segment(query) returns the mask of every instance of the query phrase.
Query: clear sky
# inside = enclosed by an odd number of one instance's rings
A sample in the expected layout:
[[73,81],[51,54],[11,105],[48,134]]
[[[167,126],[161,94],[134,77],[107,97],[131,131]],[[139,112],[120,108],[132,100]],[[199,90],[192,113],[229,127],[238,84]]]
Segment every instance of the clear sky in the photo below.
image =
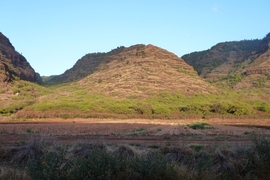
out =
[[266,34],[270,32],[270,14],[269,10],[270,6],[270,0],[158,0],[49,0],[0,0],[0,31],[9,38],[11,42],[18,52],[23,54],[34,69],[42,75],[55,75],[64,73],[64,71],[72,67],[76,61],[86,54],[96,52],[107,52],[119,46],[129,46],[137,44],[152,44],[165,49],[174,53],[180,57],[187,53],[209,49],[212,46],[220,42],[250,39],[262,39]]

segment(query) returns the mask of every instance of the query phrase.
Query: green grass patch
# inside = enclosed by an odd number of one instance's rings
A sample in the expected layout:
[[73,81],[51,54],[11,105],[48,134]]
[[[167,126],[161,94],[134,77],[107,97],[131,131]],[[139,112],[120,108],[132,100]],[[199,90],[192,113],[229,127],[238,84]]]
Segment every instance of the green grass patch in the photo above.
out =
[[188,146],[196,152],[198,152],[202,150],[204,146],[202,145],[197,145],[193,144],[193,145]]

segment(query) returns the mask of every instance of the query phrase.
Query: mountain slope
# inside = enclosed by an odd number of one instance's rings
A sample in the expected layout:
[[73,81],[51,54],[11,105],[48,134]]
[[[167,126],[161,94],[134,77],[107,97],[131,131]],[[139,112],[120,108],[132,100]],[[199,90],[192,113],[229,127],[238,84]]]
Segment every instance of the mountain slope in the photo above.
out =
[[48,77],[43,77],[44,82],[48,84],[53,84],[70,82],[78,80],[83,78],[95,72],[98,68],[101,63],[106,63],[110,62],[110,61],[115,54],[118,54],[126,48],[122,46],[118,47],[107,53],[91,53],[87,54],[77,61],[73,67],[67,70],[62,74]]
[[[186,62],[194,67],[201,77],[205,78],[209,81],[220,82],[224,80],[227,81],[229,86],[238,88],[242,88],[245,83],[244,87],[250,87],[257,84],[258,78],[253,78],[259,76],[259,78],[266,78],[270,73],[270,57],[269,53],[270,49],[269,42],[270,44],[270,32],[266,37],[261,40],[249,40],[229,42],[220,43],[214,46],[210,49],[205,51],[191,53],[183,56],[182,57]],[[241,82],[244,80],[244,83]]]
[[37,82],[41,83],[42,80],[40,76],[34,70],[30,65],[25,58],[25,57],[18,53],[10,42],[8,38],[6,37],[0,32],[0,82],[7,82],[13,79],[14,79],[15,76],[20,78],[21,80],[25,80],[33,82]]
[[94,72],[85,78],[77,82],[79,85],[91,87],[93,92],[98,92],[119,98],[130,97],[146,97],[151,94],[165,92],[181,92],[187,95],[197,93],[208,93],[217,90],[211,86],[200,78],[191,66],[187,65],[183,60],[172,53],[152,45],[136,45],[128,48],[122,47],[103,55],[106,57],[104,61],[99,63],[99,64]]

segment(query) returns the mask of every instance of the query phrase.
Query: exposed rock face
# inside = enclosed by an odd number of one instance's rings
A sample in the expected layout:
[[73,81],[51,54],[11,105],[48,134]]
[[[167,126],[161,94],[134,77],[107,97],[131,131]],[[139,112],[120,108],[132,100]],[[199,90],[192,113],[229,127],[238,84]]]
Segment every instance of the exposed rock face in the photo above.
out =
[[6,38],[0,31],[0,61],[2,69],[2,71],[0,71],[0,81],[4,82],[9,81],[16,76],[23,80],[27,80],[28,81],[41,83],[41,77],[34,70],[27,61],[24,56],[15,51],[15,49],[10,42],[8,38]]
[[11,77],[11,74],[6,64],[0,62],[0,83],[2,82],[6,82],[10,81]]

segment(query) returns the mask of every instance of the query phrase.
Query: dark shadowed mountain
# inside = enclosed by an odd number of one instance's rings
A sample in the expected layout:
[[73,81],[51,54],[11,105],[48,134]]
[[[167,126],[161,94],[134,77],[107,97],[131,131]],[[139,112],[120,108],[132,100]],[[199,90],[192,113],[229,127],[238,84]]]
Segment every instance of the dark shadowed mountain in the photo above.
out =
[[17,77],[18,78],[22,80],[26,80],[28,81],[41,83],[43,81],[42,80],[38,73],[35,72],[35,71],[27,61],[25,57],[18,53],[10,42],[8,38],[6,37],[0,32],[0,82],[8,82]]

